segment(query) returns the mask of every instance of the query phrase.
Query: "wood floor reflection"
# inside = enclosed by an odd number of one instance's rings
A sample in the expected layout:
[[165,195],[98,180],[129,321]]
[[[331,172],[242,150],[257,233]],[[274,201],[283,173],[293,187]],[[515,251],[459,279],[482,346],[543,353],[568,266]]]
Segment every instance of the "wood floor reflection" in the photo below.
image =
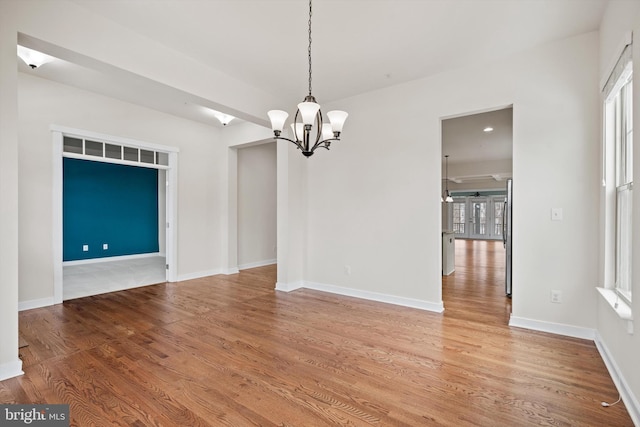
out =
[[499,267],[489,265],[500,256],[479,250],[465,253],[468,263],[490,266],[474,280],[472,270],[461,267],[446,281],[444,297],[447,310],[442,314],[302,289],[289,293],[275,292],[276,266],[262,267],[227,276],[220,275],[177,283],[167,283],[69,301],[57,306],[20,312],[20,333],[30,345],[19,350],[26,375],[0,382],[0,403],[69,403],[72,426],[327,426],[538,426],[633,426],[623,404],[603,409],[600,400],[617,398],[617,393],[593,342],[510,328],[506,324],[508,301],[499,298]]

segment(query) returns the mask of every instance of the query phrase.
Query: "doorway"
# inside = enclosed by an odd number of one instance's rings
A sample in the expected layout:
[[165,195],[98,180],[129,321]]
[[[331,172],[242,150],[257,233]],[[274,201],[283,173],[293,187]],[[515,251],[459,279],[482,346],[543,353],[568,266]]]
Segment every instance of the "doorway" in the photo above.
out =
[[[487,298],[494,301],[493,307],[506,306],[509,311],[512,303],[505,293],[505,272],[507,262],[503,245],[504,221],[504,208],[507,180],[512,178],[513,108],[509,106],[504,108],[442,119],[442,144],[443,166],[442,193],[448,192],[452,197],[452,202],[442,202],[442,230],[455,233],[455,270],[450,276],[443,276],[443,299],[452,298],[451,290],[455,288],[463,294],[481,294],[482,298],[458,298],[455,303],[467,305],[466,309],[472,310],[480,299],[487,306]],[[445,155],[448,164],[445,170]]]
[[[176,281],[176,243],[177,232],[175,222],[177,210],[176,204],[177,174],[177,148],[163,146],[80,130],[52,126],[54,163],[53,180],[54,197],[53,201],[54,231],[53,239],[54,247],[54,304],[62,303],[64,299],[119,290],[156,283],[160,281]],[[157,229],[158,245],[164,246],[164,253],[100,257],[84,256],[85,259],[63,266],[63,160],[65,159],[86,160],[105,165],[109,164],[153,170],[157,171],[158,224]],[[99,282],[95,288],[80,289],[74,290],[68,295],[64,288],[65,270],[69,266],[74,266],[73,272],[84,276],[80,282],[93,280],[95,276]],[[108,244],[100,245],[105,252],[109,249]]]
[[276,264],[277,260],[277,145],[275,141],[237,148],[237,251],[238,269],[242,270]]

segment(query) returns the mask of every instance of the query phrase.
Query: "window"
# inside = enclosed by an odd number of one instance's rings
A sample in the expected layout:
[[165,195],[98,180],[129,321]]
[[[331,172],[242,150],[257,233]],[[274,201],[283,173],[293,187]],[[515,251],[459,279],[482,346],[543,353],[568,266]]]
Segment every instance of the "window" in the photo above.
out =
[[503,231],[504,211],[505,202],[504,204],[504,198],[494,198],[494,205],[493,203],[494,209],[494,225],[493,236],[502,236]]
[[63,136],[63,152],[65,157],[80,158],[85,158],[88,156],[101,157],[111,163],[123,163],[119,161],[133,162],[138,164],[143,163],[162,166],[168,166],[168,153],[164,152],[127,146],[111,143],[102,142],[67,136]]
[[466,200],[460,201],[454,200],[453,207],[453,229],[454,233],[459,234],[465,234],[466,212]]
[[453,196],[454,200],[449,211],[449,229],[452,229],[455,234],[456,238],[477,239],[501,239],[502,235],[504,196],[491,195],[491,193],[500,193],[500,190],[491,190],[489,195],[481,195],[478,193],[466,196],[460,194]]
[[633,174],[632,163],[633,159],[632,144],[633,140],[632,95],[633,91],[631,49],[627,46],[605,87],[605,157],[609,157],[605,164],[605,174],[606,202],[611,220],[605,233],[613,245],[613,258],[610,263],[613,275],[612,279],[610,274],[608,279],[613,281],[617,294],[630,303],[632,297],[631,280],[631,253]]

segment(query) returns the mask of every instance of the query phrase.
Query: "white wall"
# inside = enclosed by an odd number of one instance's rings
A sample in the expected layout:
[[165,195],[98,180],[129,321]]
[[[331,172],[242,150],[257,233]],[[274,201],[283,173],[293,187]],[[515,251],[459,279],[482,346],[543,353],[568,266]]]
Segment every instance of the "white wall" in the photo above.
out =
[[[319,152],[308,167],[308,251],[306,279],[310,281],[437,303],[441,302],[440,247],[441,118],[513,104],[514,118],[513,164],[515,196],[514,219],[514,280],[513,315],[521,317],[588,328],[594,327],[596,261],[597,193],[592,190],[597,183],[598,129],[598,97],[597,93],[598,33],[590,33],[537,48],[496,63],[470,67],[336,102],[335,106],[350,112],[341,143],[335,143],[330,153]],[[551,305],[549,295],[552,288],[563,291],[565,303]],[[551,207],[564,207],[564,222],[550,222]],[[345,274],[345,265],[351,266],[352,275]],[[398,126],[379,126],[394,122]]]
[[277,254],[278,264],[276,290],[290,291],[303,286],[306,273],[306,256],[307,242],[306,238],[307,220],[307,195],[305,190],[307,183],[307,167],[310,159],[301,155],[299,150],[291,143],[280,140],[276,143],[277,147]]
[[222,166],[227,148],[220,140],[218,129],[53,82],[26,74],[19,73],[19,156],[20,224],[19,229],[20,301],[43,299],[53,295],[52,214],[52,141],[49,127],[53,124],[175,147],[179,147],[178,202],[178,277],[218,272],[221,267],[221,190],[224,179]]
[[0,380],[21,374],[22,363],[18,356],[18,250],[19,246],[18,235],[19,214],[18,209],[18,112],[16,88],[17,84],[17,67],[16,52],[17,34],[16,27],[11,15],[5,12],[0,1],[0,174],[0,254],[0,325]]
[[[608,303],[599,297],[597,308],[597,327],[601,341],[608,351],[623,382],[618,382],[617,386],[625,386],[631,396],[624,396],[626,405],[636,422],[640,422],[640,407],[638,399],[640,395],[640,371],[638,367],[638,355],[640,355],[640,338],[636,321],[634,334],[627,333],[627,322],[620,319]],[[634,112],[633,122],[637,125],[640,121],[640,83],[640,67],[638,67],[640,55],[640,44],[637,39],[640,34],[640,2],[614,1],[609,3],[601,25],[600,42],[601,49],[600,64],[600,81],[604,83],[619,55],[625,32],[633,30],[636,36],[633,49],[634,71],[634,92],[633,96]],[[640,197],[634,197],[633,203],[632,274],[632,291],[634,295],[632,310],[636,319],[640,313],[640,274],[637,268],[640,264]],[[634,174],[637,179],[640,168],[640,133],[634,132]],[[600,259],[599,286],[603,286],[604,244],[602,231],[605,222],[601,222]],[[600,212],[604,214],[604,191],[599,187],[601,199]],[[635,409],[628,400],[629,397],[635,401]]]
[[276,143],[272,142],[245,148],[238,149],[238,265],[240,269],[247,268],[253,266],[270,264],[274,263],[276,258],[276,241],[277,237],[276,218],[276,204],[277,200],[276,189],[276,168],[277,158]]

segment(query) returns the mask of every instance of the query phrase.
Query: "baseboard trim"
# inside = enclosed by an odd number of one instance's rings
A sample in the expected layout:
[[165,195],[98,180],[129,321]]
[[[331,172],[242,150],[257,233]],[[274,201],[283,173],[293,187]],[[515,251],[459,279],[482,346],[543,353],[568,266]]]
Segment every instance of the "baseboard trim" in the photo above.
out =
[[300,281],[291,283],[276,282],[275,289],[275,290],[285,292],[289,292],[294,291],[298,289],[304,288],[304,283],[303,281]]
[[309,289],[368,300],[424,310],[439,313],[444,312],[444,306],[442,301],[438,303],[386,294],[343,287],[313,282],[304,282],[303,287]]
[[48,298],[34,299],[36,300],[19,301],[18,306],[18,310],[21,311],[45,307],[55,305],[54,297],[46,297]]
[[631,418],[635,426],[640,426],[640,403],[629,386],[609,350],[598,331],[596,331],[594,342],[620,395]]
[[274,259],[268,259],[270,260],[265,260],[249,263],[242,264],[238,266],[238,270],[243,270],[253,268],[276,264],[278,260]]
[[225,274],[222,270],[218,269],[219,270],[210,270],[197,272],[178,275],[177,280],[178,282],[202,278],[205,277],[212,276],[220,274]]
[[557,323],[542,321],[519,317],[511,315],[509,322],[509,326],[516,327],[567,336],[577,338],[591,340],[595,339],[596,330],[592,329]]
[[239,269],[236,267],[232,268],[230,268],[222,269],[218,274],[230,275],[239,273]]
[[18,359],[18,360],[11,362],[0,364],[0,381],[19,376],[25,374],[22,370],[22,360]]
[[95,258],[79,260],[69,261],[63,261],[62,264],[64,266],[68,266],[90,264],[107,262],[118,261],[122,261],[136,259],[165,256],[159,252],[155,253],[150,253],[129,255],[117,256]]

